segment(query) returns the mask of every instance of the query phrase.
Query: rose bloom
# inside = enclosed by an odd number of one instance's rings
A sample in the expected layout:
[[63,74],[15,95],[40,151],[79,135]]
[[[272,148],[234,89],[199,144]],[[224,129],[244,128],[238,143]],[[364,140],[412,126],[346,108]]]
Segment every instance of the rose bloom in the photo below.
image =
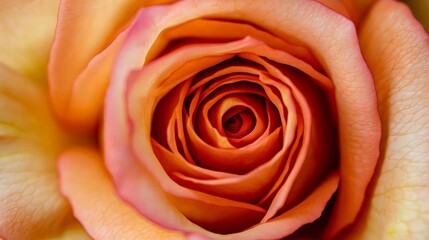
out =
[[0,2],[0,149],[0,238],[9,239],[352,239],[429,239],[429,174],[429,37],[405,4],[389,0],[372,1],[324,0],[317,1],[285,0],[249,1],[210,0],[166,1],[47,0],[31,1],[20,0]]

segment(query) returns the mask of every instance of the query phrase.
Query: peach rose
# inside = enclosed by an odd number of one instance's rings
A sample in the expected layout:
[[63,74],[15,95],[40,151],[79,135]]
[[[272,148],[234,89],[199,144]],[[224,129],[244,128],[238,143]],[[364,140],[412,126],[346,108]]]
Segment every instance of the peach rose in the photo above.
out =
[[[2,59],[12,70],[2,66],[1,96],[2,122],[0,142],[6,159],[1,165],[0,236],[6,239],[59,237],[108,239],[176,239],[185,237],[211,239],[348,238],[352,239],[429,237],[426,227],[429,210],[423,196],[428,194],[424,172],[427,168],[429,107],[425,94],[427,90],[429,37],[404,5],[390,0],[353,2],[349,1],[200,1],[158,2],[61,0],[48,68],[50,101],[57,120],[52,117],[40,66],[32,68],[7,54]],[[37,3],[25,1],[18,6],[55,14],[57,9],[45,1]],[[47,48],[32,48],[29,56],[38,59],[46,55]],[[52,171],[58,153],[59,187],[66,200],[57,192],[58,176]],[[13,4],[7,4],[6,16],[16,11]],[[44,35],[36,31],[44,46]],[[41,79],[39,83],[28,79]]]

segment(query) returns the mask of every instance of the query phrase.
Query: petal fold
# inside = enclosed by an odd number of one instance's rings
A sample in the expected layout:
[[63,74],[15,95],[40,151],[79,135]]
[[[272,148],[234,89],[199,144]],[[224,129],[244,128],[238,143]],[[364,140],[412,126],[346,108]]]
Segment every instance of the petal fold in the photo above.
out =
[[164,229],[147,220],[124,202],[120,200],[110,179],[108,174],[104,168],[101,156],[95,149],[87,148],[74,148],[67,151],[62,154],[59,161],[59,167],[61,186],[61,190],[70,201],[73,208],[73,213],[79,220],[92,237],[96,239],[185,239],[183,234]]

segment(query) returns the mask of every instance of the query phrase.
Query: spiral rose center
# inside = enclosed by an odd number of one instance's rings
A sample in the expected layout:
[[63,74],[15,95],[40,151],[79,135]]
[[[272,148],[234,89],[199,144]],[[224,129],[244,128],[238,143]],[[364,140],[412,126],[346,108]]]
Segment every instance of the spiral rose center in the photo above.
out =
[[229,110],[223,115],[222,120],[222,125],[224,129],[227,136],[232,137],[241,137],[246,135],[250,133],[254,128],[256,124],[256,118],[253,112],[246,108],[236,107]]
[[243,120],[240,114],[235,114],[235,115],[227,120],[223,125],[225,130],[231,133],[238,133],[243,124]]

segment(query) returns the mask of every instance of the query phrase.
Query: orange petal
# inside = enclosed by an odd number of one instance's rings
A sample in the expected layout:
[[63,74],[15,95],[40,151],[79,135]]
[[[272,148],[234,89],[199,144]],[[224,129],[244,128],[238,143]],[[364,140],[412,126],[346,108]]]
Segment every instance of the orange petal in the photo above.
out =
[[[173,52],[170,56],[166,56],[165,59],[159,60],[146,67],[142,72],[140,72],[135,81],[135,85],[129,87],[131,92],[130,101],[130,108],[133,122],[143,122],[137,119],[141,117],[137,114],[142,113],[150,115],[151,105],[146,105],[143,112],[137,109],[141,108],[139,97],[148,97],[145,93],[146,89],[151,89],[147,84],[157,84],[156,81],[160,81],[156,73],[160,71],[161,68],[167,68],[167,71],[162,71],[166,76],[170,76],[169,72],[173,72],[180,66],[181,62],[176,59],[180,59],[184,61],[189,58],[197,58],[197,60],[193,65],[197,66],[197,62],[200,65],[203,61],[197,57],[202,52],[198,50],[192,51],[193,48],[198,49],[203,49],[212,51],[218,55],[217,51],[223,52],[230,48],[235,49],[232,51],[240,51],[233,48],[246,49],[249,45],[262,44],[251,38],[246,38],[246,39],[226,44],[210,44],[210,48],[205,45],[195,45],[191,48],[186,48],[182,51]],[[181,78],[177,74],[164,82],[172,86],[178,83]],[[169,86],[162,85],[162,92],[166,92],[168,90]],[[158,98],[161,96],[153,96],[152,99]],[[181,71],[184,71],[185,67],[180,67]],[[138,128],[134,131],[141,131],[142,129]],[[153,90],[150,94],[157,94]],[[190,68],[194,71],[199,71],[194,68]],[[142,134],[135,134],[135,136],[139,136]],[[146,79],[145,81],[141,81],[140,79]],[[202,68],[204,66],[198,66]]]
[[265,223],[256,226],[240,235],[244,239],[247,235],[249,238],[253,235],[260,236],[266,239],[277,239],[291,234],[303,225],[303,223],[307,223],[312,222],[318,218],[319,218],[327,203],[337,189],[339,182],[339,177],[338,172],[333,172],[322,181],[318,186],[310,195],[297,205],[291,209],[275,218]]
[[362,28],[360,39],[364,55],[370,68],[373,73],[379,101],[379,108],[383,129],[383,135],[381,147],[381,160],[364,208],[357,224],[350,235],[350,239],[424,239],[429,237],[429,206],[427,201],[429,194],[429,176],[427,172],[429,168],[429,103],[428,99],[429,85],[429,37],[420,24],[415,20],[410,11],[405,5],[395,1],[385,0],[375,5]]
[[227,41],[232,41],[244,38],[248,36],[262,41],[272,48],[278,49],[293,55],[297,58],[309,63],[314,66],[320,67],[320,64],[306,47],[293,43],[287,42],[287,39],[282,39],[268,32],[245,23],[208,19],[196,19],[185,23],[184,23],[177,27],[168,28],[161,32],[153,46],[151,47],[145,62],[149,62],[155,59],[171,43],[183,39],[202,39],[209,40],[213,39]]
[[124,202],[119,199],[108,175],[103,166],[101,157],[96,150],[87,148],[80,148],[76,149],[71,149],[63,153],[59,160],[59,169],[60,173],[61,189],[63,193],[69,200],[73,208],[73,212],[92,237],[96,239],[184,239],[184,235],[164,229],[147,220]]
[[[290,173],[280,188],[279,192],[275,196],[266,215],[263,220],[264,222],[273,216],[280,209],[288,205],[287,201],[290,203],[297,200],[290,200],[296,198],[301,198],[316,184],[330,171],[336,158],[336,152],[334,146],[336,142],[332,132],[334,129],[330,115],[330,110],[327,106],[325,97],[316,86],[313,81],[304,74],[299,74],[283,69],[281,65],[274,66],[261,57],[250,54],[241,54],[244,56],[264,66],[268,72],[291,88],[291,91],[294,96],[294,101],[298,102],[300,119],[299,123],[304,127],[303,133],[302,146],[299,147],[298,152],[294,157]],[[277,87],[282,94],[287,91],[280,87]],[[299,183],[297,187],[295,182],[298,178]],[[293,140],[285,136],[286,141]],[[300,141],[300,139],[294,139],[294,141]],[[293,189],[296,191],[290,194]],[[288,101],[284,101],[286,105]],[[294,112],[289,113],[294,115]],[[290,125],[290,120],[287,124]]]
[[205,169],[198,166],[190,163],[188,159],[186,159],[179,153],[170,151],[165,148],[156,141],[152,141],[153,149],[155,154],[160,162],[167,173],[181,173],[187,176],[190,176],[199,179],[216,179],[227,178],[232,177],[237,175],[229,173],[223,172],[214,171],[209,169]]
[[[250,76],[238,74],[221,79],[217,78],[216,81],[205,87],[204,92],[209,93],[210,97],[205,97],[209,94],[201,94],[198,99],[201,102],[198,107],[197,111],[191,113],[190,119],[194,115],[196,121],[197,133],[203,140],[211,145],[217,146],[216,139],[212,139],[212,135],[207,130],[214,129],[224,137],[226,137],[231,144],[236,147],[230,140],[243,140],[248,137],[247,144],[241,144],[242,147],[256,140],[268,128],[268,116],[265,108],[266,104],[264,94],[262,89],[256,85],[252,85],[250,81],[243,81],[251,78]],[[234,116],[236,114],[241,115],[241,124],[235,133],[225,130],[225,121]],[[253,82],[257,80],[256,76],[253,76]],[[246,95],[241,95],[244,91],[246,91]]]
[[287,212],[263,224],[258,225],[239,233],[224,235],[208,235],[214,239],[228,239],[233,240],[256,239],[280,239],[293,233],[305,223],[312,222],[321,216],[326,204],[338,187],[339,177],[337,172],[334,172],[324,179],[318,187],[305,199],[298,205]]
[[[176,72],[173,72],[184,62],[186,62],[195,57],[194,54],[200,54],[200,51],[189,51],[194,48],[199,49],[204,46],[204,49],[208,51],[217,51],[217,49],[221,47],[224,52],[230,47],[235,45],[236,41],[228,44],[210,44],[202,45],[204,44],[190,46],[182,51],[178,50],[176,52],[172,52],[163,58],[153,62],[132,77],[136,77],[129,87],[130,91],[130,95],[129,97],[131,105],[130,107],[132,120],[134,124],[137,123],[143,123],[147,121],[144,120],[145,116],[150,116],[149,113],[154,105],[146,104],[143,109],[141,103],[143,101],[149,104],[149,102],[142,99],[152,99],[156,104],[157,99],[168,91],[168,85],[174,86],[185,79],[187,79],[188,74],[186,70],[184,76],[180,77],[180,73],[173,76]],[[201,211],[205,212],[205,219],[210,219],[207,217],[209,209],[203,210],[205,208],[195,209],[196,205],[195,200],[197,199],[195,193],[194,196],[195,201],[183,194],[187,191],[170,183],[170,179],[161,176],[165,173],[155,168],[157,168],[158,163],[150,156],[146,156],[152,150],[142,151],[142,147],[147,146],[141,142],[144,142],[145,137],[143,132],[137,133],[143,130],[142,126],[147,126],[139,124],[139,128],[133,128],[134,141],[134,148],[139,159],[148,169],[153,169],[149,171],[156,177],[163,187],[165,189],[172,194],[176,195],[176,194],[186,198],[193,203],[194,212],[187,212],[187,214],[192,213],[194,221],[201,222],[201,218],[197,219],[194,215]],[[223,190],[217,188],[223,184],[225,188],[223,191],[229,196],[233,193],[237,192],[241,184],[242,187],[244,181],[235,179],[226,179],[222,182],[217,180],[209,181],[201,181],[187,178],[179,174],[175,174],[175,176],[181,179],[182,184],[203,192],[209,191],[215,195]],[[294,169],[294,176],[289,182],[285,192],[290,191],[297,173],[301,170],[299,166]],[[156,94],[154,91],[147,92],[147,89],[152,89],[146,85],[150,85],[153,84],[152,86],[158,88],[160,91],[159,95],[153,96],[152,98],[148,98],[147,94]],[[282,155],[278,155],[272,162],[278,164],[265,169],[284,169],[278,165],[279,161],[278,158],[282,158]],[[306,148],[303,148],[302,152],[300,155],[301,160],[299,160],[301,166],[304,161]],[[280,202],[283,204],[276,204],[276,209],[272,210],[273,214],[282,206],[285,201],[284,197]],[[276,177],[275,173],[270,172],[270,173],[256,175],[256,177],[265,176]],[[256,198],[253,196],[255,190],[249,187],[248,197]],[[135,202],[137,201],[131,199],[136,197],[127,193],[126,195],[128,200]],[[168,78],[158,78],[158,71],[162,72],[163,75],[168,76]],[[246,40],[245,44],[249,44],[254,48],[258,48],[254,46],[252,41]],[[293,122],[290,118],[288,121],[288,126],[294,126]],[[247,181],[246,184],[254,187],[253,181]],[[182,204],[188,207],[189,203],[180,203],[179,208],[183,208]],[[209,200],[208,196],[201,196],[201,200]],[[308,111],[306,109],[306,119],[310,119]],[[281,94],[286,95],[285,89],[281,89]],[[213,206],[210,209],[216,208],[214,202],[209,203]],[[331,160],[329,157],[323,160],[332,162],[333,158]],[[247,50],[246,49],[244,44],[242,48],[247,51],[253,50],[252,48]],[[308,139],[311,131],[307,130],[307,139]],[[309,176],[311,171],[310,169],[304,176]],[[187,68],[182,66],[179,70],[183,71]],[[263,79],[260,81],[269,83],[269,80]],[[299,102],[304,102],[301,94],[300,97]],[[255,177],[251,175],[247,175],[246,178],[253,180],[250,176]],[[286,105],[292,101],[284,100]],[[167,68],[167,71],[159,71],[163,68]],[[298,95],[298,91],[294,87],[295,94]],[[151,68],[156,69],[156,73],[151,71]],[[288,116],[294,116],[293,111]],[[327,171],[322,171],[321,177]],[[181,59],[183,62],[176,61],[176,59]],[[290,84],[290,80],[283,80],[287,82]],[[262,182],[259,177],[257,182]],[[311,125],[311,121],[307,121],[309,125]],[[310,129],[310,127],[306,125],[306,129]],[[288,138],[291,142],[294,138]],[[134,183],[134,186],[138,186],[138,183]],[[201,58],[197,61],[201,63]],[[310,141],[306,140],[306,145]],[[231,198],[236,199],[233,195]],[[305,108],[304,104],[301,108]],[[165,158],[161,161],[165,162]],[[310,158],[307,162],[311,162]],[[152,160],[152,164],[148,163]],[[126,177],[130,177],[129,173]],[[204,187],[200,187],[200,185],[204,185]],[[202,156],[202,153],[197,154]],[[189,207],[184,208],[189,210]],[[303,191],[301,191],[301,198]],[[311,158],[312,155],[308,154]],[[322,129],[326,129],[323,126]],[[320,155],[319,153],[314,155]],[[221,193],[220,196],[224,196]],[[218,209],[220,206],[216,206]],[[232,209],[228,211],[234,210]],[[264,169],[266,168],[259,168]]]
[[[206,168],[221,171],[235,173],[245,173],[269,160],[273,156],[280,150],[282,143],[281,132],[280,128],[267,136],[259,138],[254,142],[240,148],[217,148],[209,145],[200,138],[198,137],[189,123],[187,132],[189,139],[188,143],[189,151],[195,156],[199,156],[199,164]],[[264,149],[265,153],[260,155],[261,149]]]
[[123,39],[122,32],[132,20],[135,14],[140,7],[157,4],[172,2],[168,0],[152,1],[139,1],[135,0],[117,1],[108,1],[98,0],[94,1],[74,0],[63,0],[60,5],[55,38],[52,48],[49,66],[49,73],[50,91],[55,112],[62,122],[74,130],[89,130],[95,128],[101,111],[105,90],[108,84],[113,63]]

